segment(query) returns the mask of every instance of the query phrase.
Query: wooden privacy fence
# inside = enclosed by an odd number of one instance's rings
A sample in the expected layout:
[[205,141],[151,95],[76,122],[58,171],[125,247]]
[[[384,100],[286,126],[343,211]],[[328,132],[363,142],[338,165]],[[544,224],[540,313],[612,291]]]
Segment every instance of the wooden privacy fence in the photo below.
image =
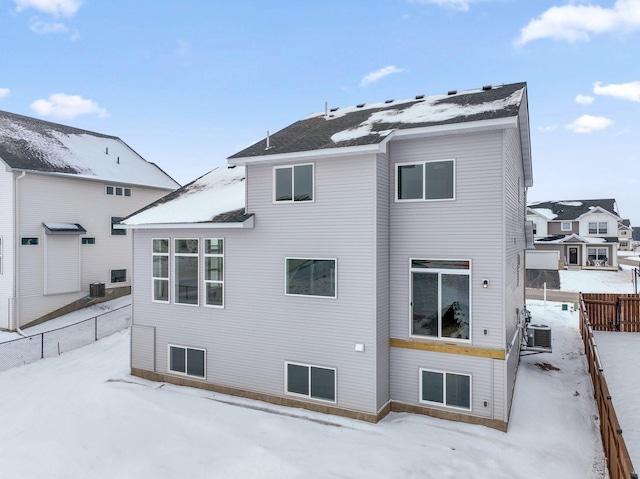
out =
[[640,294],[617,294],[595,293],[581,293],[580,296],[584,302],[584,306],[589,318],[590,324],[595,331],[610,331],[633,332],[640,332]]
[[[609,391],[593,334],[594,329],[589,312],[589,308],[587,304],[586,295],[580,294],[580,330],[584,345],[587,362],[594,389],[594,394],[600,417],[600,431],[610,476],[611,479],[637,479],[638,477],[635,471],[622,434],[622,430],[612,403],[612,397]],[[617,295],[588,295],[592,296],[619,296]],[[603,302],[599,302],[594,304],[601,306]],[[598,315],[601,308],[596,308]]]

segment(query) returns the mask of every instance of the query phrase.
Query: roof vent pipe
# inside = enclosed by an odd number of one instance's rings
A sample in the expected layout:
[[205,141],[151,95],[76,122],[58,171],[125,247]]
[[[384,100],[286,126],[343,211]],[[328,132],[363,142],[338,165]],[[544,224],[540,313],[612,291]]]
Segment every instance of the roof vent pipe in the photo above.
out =
[[323,115],[327,116],[328,114],[328,102],[325,102],[325,114]]
[[266,138],[266,148],[264,149],[269,149],[271,148],[270,143],[270,138],[269,131],[267,131]]

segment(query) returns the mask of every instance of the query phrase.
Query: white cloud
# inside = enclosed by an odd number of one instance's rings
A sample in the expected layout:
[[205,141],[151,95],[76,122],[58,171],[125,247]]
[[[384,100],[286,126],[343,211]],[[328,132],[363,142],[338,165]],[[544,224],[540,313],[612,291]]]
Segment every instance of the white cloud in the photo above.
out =
[[434,4],[438,6],[448,8],[459,11],[468,11],[472,3],[478,3],[484,1],[492,1],[490,0],[408,0],[412,3],[430,4]]
[[583,105],[591,104],[594,102],[595,98],[590,96],[579,94],[575,96],[575,102],[579,104],[585,104]]
[[364,76],[361,82],[360,86],[365,87],[391,74],[403,72],[405,69],[399,69],[394,65],[390,65],[368,74]]
[[548,132],[557,130],[558,125],[556,124],[553,125],[543,126],[536,128],[541,132]]
[[30,106],[33,111],[43,116],[50,116],[67,119],[74,118],[81,115],[96,113],[100,117],[109,117],[106,109],[102,108],[95,102],[89,99],[85,99],[78,95],[70,95],[62,93],[51,94],[48,99],[41,99],[33,102]]
[[593,83],[593,90],[594,94],[615,97],[613,98],[628,100],[636,102],[640,102],[640,81],[631,82],[620,84],[616,84],[602,85],[602,82],[597,82]]
[[58,17],[72,17],[78,10],[81,7],[83,0],[14,0],[17,12],[21,12],[27,9],[32,8],[38,11]]
[[61,33],[65,33],[68,32],[68,28],[64,24],[58,23],[51,23],[43,22],[35,19],[30,22],[30,30],[37,34],[41,35]]
[[588,115],[584,115],[574,120],[571,124],[566,125],[566,128],[577,133],[590,133],[597,130],[602,130],[610,126],[614,122],[606,117],[599,117]]
[[590,35],[594,34],[626,32],[640,29],[640,0],[616,0],[612,8],[605,8],[595,5],[570,4],[561,6],[553,6],[537,18],[530,21],[528,25],[522,28],[520,36],[515,43],[520,46],[537,39],[550,38],[572,42],[590,40]]
[[8,96],[10,92],[10,89],[8,88],[0,88],[0,98],[3,98]]

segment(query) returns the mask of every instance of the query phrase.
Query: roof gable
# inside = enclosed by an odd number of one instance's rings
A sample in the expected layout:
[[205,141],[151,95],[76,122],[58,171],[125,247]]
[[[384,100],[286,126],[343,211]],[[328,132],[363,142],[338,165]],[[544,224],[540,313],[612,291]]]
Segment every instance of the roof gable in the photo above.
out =
[[527,206],[529,210],[535,212],[551,221],[558,221],[577,220],[586,214],[597,208],[616,216],[619,217],[616,210],[616,204],[615,199],[597,199],[595,200],[574,200],[548,201],[531,203]]
[[419,96],[413,99],[398,101],[391,100],[384,103],[362,104],[342,109],[333,109],[328,112],[315,113],[283,129],[263,140],[229,157],[230,160],[242,158],[277,155],[291,153],[380,144],[393,131],[469,122],[518,117],[526,88],[526,83],[516,83],[496,87],[449,94],[451,95]]
[[110,182],[170,189],[176,189],[179,185],[155,164],[146,161],[118,137],[101,134],[11,113],[0,111],[0,159],[11,169],[53,174],[61,174],[94,179]]

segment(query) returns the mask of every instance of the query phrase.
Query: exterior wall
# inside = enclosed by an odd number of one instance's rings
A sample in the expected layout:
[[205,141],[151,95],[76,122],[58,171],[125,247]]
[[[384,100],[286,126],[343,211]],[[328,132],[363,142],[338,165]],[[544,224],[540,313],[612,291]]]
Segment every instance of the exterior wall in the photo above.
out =
[[[105,194],[105,183],[60,176],[29,173],[19,181],[20,232],[17,242],[23,237],[38,237],[39,245],[19,245],[19,296],[18,300],[20,325],[24,325],[46,314],[87,295],[91,283],[104,282],[107,287],[131,286],[131,257],[132,246],[131,235],[111,236],[111,216],[124,217],[164,195],[169,191],[131,186],[132,193],[131,197],[109,196]],[[47,257],[47,241],[42,222],[80,223],[88,232],[79,236],[77,242],[82,237],[95,237],[95,244],[79,245],[80,256],[79,289],[75,291],[53,294],[60,290],[54,286],[56,264],[63,270],[62,258]],[[111,284],[111,270],[127,269],[127,282]],[[66,263],[76,270],[77,264],[67,256]],[[48,270],[45,270],[45,263],[48,259]],[[72,274],[61,270],[61,274]],[[66,287],[64,291],[75,289]]]
[[535,225],[535,229],[536,233],[534,235],[535,238],[544,237],[548,235],[547,221],[537,215],[533,215],[529,214],[526,219],[528,221],[532,221]]
[[562,230],[562,221],[550,221],[547,227],[548,235],[570,235],[574,233],[579,234],[579,227],[577,222],[571,221],[571,230]]
[[[583,217],[579,221],[579,234],[584,237],[618,237],[618,222],[616,217],[608,213],[601,212],[591,212]],[[597,234],[589,233],[589,222],[607,222],[607,232],[603,234]]]
[[[390,160],[392,164],[406,162],[456,158],[456,200],[403,203],[392,201],[390,228],[391,245],[390,252],[390,317],[392,338],[410,341],[410,258],[439,259],[467,259],[471,261],[471,342],[463,344],[473,349],[482,348],[505,352],[505,273],[506,263],[505,248],[507,221],[514,221],[505,217],[505,147],[502,130],[479,133],[390,143]],[[419,367],[472,375],[472,388],[473,408],[468,414],[505,420],[504,398],[493,398],[493,390],[505,389],[506,372],[495,376],[492,360],[488,358],[397,348],[391,348],[391,400],[418,405]],[[520,235],[524,236],[524,203],[520,205]],[[481,286],[484,279],[488,279],[489,287],[485,289]],[[445,340],[418,342],[446,344]],[[391,181],[395,182],[395,168],[392,167]]]
[[[273,204],[273,166],[265,163],[247,166],[248,211],[255,214],[255,229],[138,230],[135,235],[134,258],[135,287],[133,292],[134,328],[155,327],[154,342],[143,334],[133,335],[134,365],[144,363],[136,351],[155,343],[155,372],[168,375],[167,344],[206,349],[206,383],[235,390],[249,390],[273,397],[293,398],[285,393],[285,361],[337,369],[336,403],[332,405],[338,408],[375,414],[387,396],[384,373],[377,376],[376,366],[385,356],[377,350],[385,341],[386,332],[377,330],[386,319],[384,311],[377,316],[376,307],[384,308],[384,299],[375,298],[377,290],[384,287],[384,267],[376,269],[376,254],[385,247],[384,233],[375,229],[375,218],[384,217],[385,203],[376,205],[376,156],[339,159],[319,159],[315,161],[315,201],[286,204]],[[155,303],[151,301],[151,242],[153,238],[221,238],[225,239],[224,308]],[[337,262],[337,299],[285,295],[285,257],[314,258],[335,258]],[[309,403],[324,404],[328,402],[292,397]],[[355,344],[364,344],[364,352],[355,351]]]
[[13,174],[5,171],[3,163],[0,162],[0,239],[2,243],[1,247],[0,270],[0,329],[8,329],[10,326],[10,318],[12,311],[14,288],[13,280],[14,274],[14,250],[15,246],[14,241],[14,199]]

